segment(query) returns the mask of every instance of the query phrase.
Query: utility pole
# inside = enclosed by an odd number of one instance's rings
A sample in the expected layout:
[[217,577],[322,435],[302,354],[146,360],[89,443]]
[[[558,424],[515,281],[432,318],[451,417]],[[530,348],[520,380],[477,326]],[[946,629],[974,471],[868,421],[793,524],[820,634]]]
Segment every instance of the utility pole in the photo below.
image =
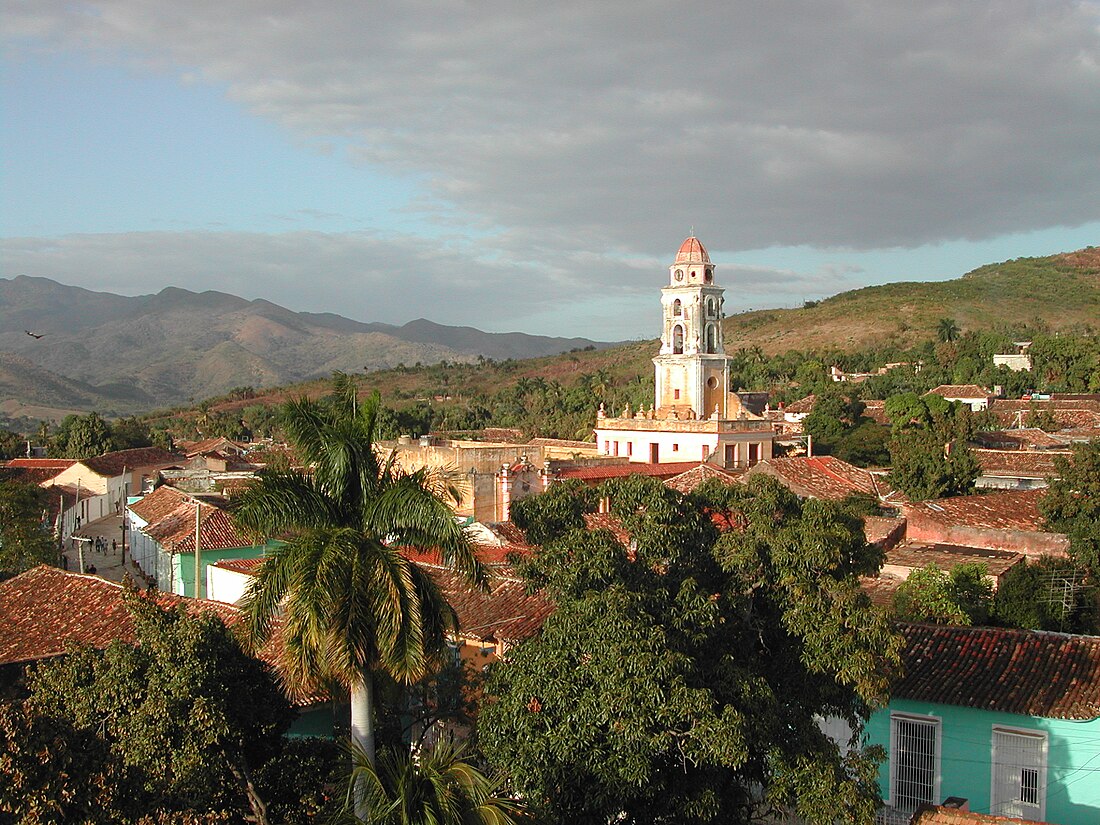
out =
[[201,568],[201,502],[197,499],[195,499],[196,508],[195,513],[195,557],[194,570],[195,582],[194,597],[197,599],[201,598],[201,584],[200,580]]

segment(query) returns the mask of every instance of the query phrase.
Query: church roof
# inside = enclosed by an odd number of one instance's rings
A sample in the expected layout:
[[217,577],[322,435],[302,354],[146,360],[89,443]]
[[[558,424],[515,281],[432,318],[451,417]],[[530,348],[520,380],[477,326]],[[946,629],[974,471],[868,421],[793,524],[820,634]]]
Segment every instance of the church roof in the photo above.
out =
[[710,258],[705,248],[697,238],[691,236],[683,241],[679,249],[675,259],[675,264],[686,263],[710,263]]

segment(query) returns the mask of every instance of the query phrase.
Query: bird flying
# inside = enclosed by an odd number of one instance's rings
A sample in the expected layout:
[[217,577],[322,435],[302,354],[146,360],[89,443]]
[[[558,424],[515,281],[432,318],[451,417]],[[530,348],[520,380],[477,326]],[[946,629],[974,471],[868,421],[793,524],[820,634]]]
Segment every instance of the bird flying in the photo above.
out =
[[41,339],[44,334],[39,334],[32,332],[28,330],[24,330],[26,334],[36,339]]

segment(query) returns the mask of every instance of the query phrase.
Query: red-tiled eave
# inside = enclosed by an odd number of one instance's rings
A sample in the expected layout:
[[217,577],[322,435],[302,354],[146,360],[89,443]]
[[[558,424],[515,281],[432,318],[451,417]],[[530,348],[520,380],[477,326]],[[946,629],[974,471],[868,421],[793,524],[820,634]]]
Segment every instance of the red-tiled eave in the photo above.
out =
[[1043,489],[1018,491],[1001,491],[969,496],[958,496],[916,503],[907,505],[908,512],[947,526],[1013,530],[1032,532],[1044,530],[1044,519],[1037,504],[1047,491]]
[[666,480],[665,485],[682,493],[686,494],[692,491],[706,481],[717,479],[728,485],[737,481],[742,472],[736,471],[729,471],[711,464],[701,463],[691,469]]
[[791,457],[766,459],[749,469],[743,478],[747,479],[756,474],[767,474],[775,477],[799,496],[833,500],[840,500],[851,494],[867,494],[896,505],[902,503],[903,498],[891,488],[885,478],[831,456]]
[[184,461],[184,456],[156,447],[148,447],[117,451],[86,459],[80,463],[101,476],[110,478],[119,476],[125,471],[140,467],[167,466]]
[[78,462],[74,459],[27,458],[15,458],[6,462],[6,466],[13,467],[20,467],[32,469],[48,469],[60,471],[67,469]]
[[1032,821],[979,813],[967,810],[937,806],[925,809],[914,815],[911,825],[1033,825]]
[[614,478],[618,478],[636,474],[665,479],[679,475],[698,466],[699,462],[674,462],[657,464],[637,463],[597,465],[566,468],[557,471],[556,476],[561,479],[578,479],[588,481],[599,481]]
[[903,675],[894,687],[893,695],[900,698],[1047,718],[1090,720],[1100,717],[1100,637],[995,628],[974,628],[903,623],[898,626],[904,638]]
[[[115,641],[133,644],[134,640],[133,619],[123,600],[124,588],[118,583],[46,566],[39,566],[0,584],[0,665],[25,663],[64,655],[71,647],[84,645],[102,649]],[[160,607],[173,608],[182,604],[190,613],[213,613],[229,627],[241,621],[241,612],[231,605],[213,601],[188,599],[165,593],[156,593],[155,598]],[[268,666],[277,667],[281,643],[277,627],[272,639],[258,655]],[[308,705],[328,698],[320,693],[288,692],[292,701],[300,705]]]
[[935,394],[945,398],[965,398],[970,399],[989,398],[992,394],[989,390],[976,385],[940,385],[925,394]]

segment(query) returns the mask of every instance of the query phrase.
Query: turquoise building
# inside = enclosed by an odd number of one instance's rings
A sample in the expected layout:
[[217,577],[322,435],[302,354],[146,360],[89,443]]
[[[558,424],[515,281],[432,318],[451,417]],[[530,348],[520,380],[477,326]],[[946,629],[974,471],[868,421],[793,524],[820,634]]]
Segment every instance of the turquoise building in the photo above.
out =
[[872,716],[864,731],[867,742],[882,746],[888,755],[879,775],[887,822],[908,822],[911,813],[925,803],[939,804],[951,797],[966,800],[970,811],[1062,825],[1095,825],[1100,822],[1100,637],[992,628],[901,625],[905,637],[904,676],[895,687],[890,705]]

